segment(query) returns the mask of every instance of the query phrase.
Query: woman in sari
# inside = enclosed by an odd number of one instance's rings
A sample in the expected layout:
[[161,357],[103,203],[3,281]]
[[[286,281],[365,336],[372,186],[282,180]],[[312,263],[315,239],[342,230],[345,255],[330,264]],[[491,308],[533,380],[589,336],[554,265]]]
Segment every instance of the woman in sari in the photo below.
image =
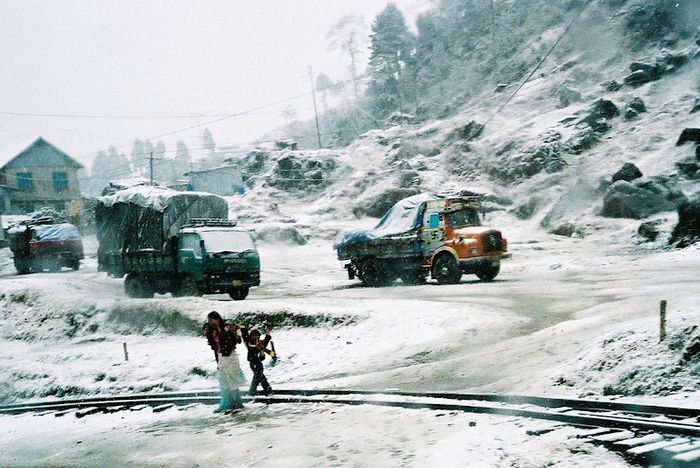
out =
[[218,368],[221,398],[218,411],[233,412],[242,409],[243,405],[239,389],[240,385],[244,383],[237,355],[235,351],[236,344],[241,343],[241,337],[237,334],[238,326],[225,322],[218,312],[213,311],[208,314],[208,320],[204,330],[209,344],[214,352]]

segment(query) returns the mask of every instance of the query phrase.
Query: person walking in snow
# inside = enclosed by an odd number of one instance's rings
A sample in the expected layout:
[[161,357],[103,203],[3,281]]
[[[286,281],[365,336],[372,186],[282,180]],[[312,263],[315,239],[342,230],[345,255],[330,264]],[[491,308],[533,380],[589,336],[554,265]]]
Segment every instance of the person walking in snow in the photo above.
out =
[[208,319],[205,325],[205,335],[211,348],[214,352],[217,364],[221,396],[218,411],[231,412],[243,408],[239,387],[243,382],[238,357],[235,351],[236,345],[242,342],[237,332],[237,327],[224,321],[219,312],[213,311],[208,314]]
[[253,396],[257,394],[257,389],[258,385],[262,385],[264,395],[271,395],[272,389],[264,374],[262,359],[264,360],[265,350],[271,339],[271,332],[270,328],[265,328],[265,338],[260,340],[261,332],[255,327],[248,331],[245,325],[240,325],[241,332],[243,340],[247,347],[248,353],[248,359],[253,375],[249,391],[249,395]]

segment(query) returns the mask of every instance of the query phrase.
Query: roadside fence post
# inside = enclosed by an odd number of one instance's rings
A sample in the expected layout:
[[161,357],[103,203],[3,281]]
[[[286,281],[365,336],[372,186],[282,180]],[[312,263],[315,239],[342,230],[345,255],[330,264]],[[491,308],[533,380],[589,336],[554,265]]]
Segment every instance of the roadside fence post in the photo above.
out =
[[666,312],[667,300],[660,300],[660,311],[659,334],[659,341],[661,342],[665,340],[666,336]]
[[128,350],[127,349],[127,345],[124,341],[123,345],[123,349],[125,362],[129,360]]

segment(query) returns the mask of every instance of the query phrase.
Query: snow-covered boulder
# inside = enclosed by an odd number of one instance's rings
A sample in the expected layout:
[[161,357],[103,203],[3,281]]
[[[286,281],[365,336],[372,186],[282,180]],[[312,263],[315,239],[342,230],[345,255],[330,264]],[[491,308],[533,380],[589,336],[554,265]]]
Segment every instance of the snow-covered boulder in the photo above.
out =
[[305,245],[307,242],[310,236],[306,234],[302,234],[296,226],[280,223],[269,223],[256,228],[254,234],[256,241],[261,241],[265,243],[295,245]]
[[646,112],[646,107],[642,99],[638,97],[633,97],[627,104],[624,113],[624,118],[627,120],[632,120],[638,117],[642,113]]
[[620,180],[612,184],[605,192],[601,214],[602,216],[614,218],[625,218],[640,219],[659,212],[676,210],[683,202],[687,202],[687,198],[680,190],[674,180],[664,176],[655,176],[648,179],[638,179],[632,182]]
[[684,201],[678,208],[678,221],[671,234],[670,243],[682,248],[700,241],[700,195],[696,195],[692,201]]
[[612,183],[616,182],[619,180],[623,180],[629,182],[636,179],[641,178],[643,175],[637,166],[631,163],[625,163],[612,177]]
[[297,190],[302,189],[306,191],[310,191],[314,189],[321,189],[327,186],[331,183],[331,175],[337,167],[336,161],[330,157],[325,157],[321,155],[303,154],[294,154],[288,152],[283,154],[275,163],[272,170],[272,174],[267,181],[268,185],[283,190]]

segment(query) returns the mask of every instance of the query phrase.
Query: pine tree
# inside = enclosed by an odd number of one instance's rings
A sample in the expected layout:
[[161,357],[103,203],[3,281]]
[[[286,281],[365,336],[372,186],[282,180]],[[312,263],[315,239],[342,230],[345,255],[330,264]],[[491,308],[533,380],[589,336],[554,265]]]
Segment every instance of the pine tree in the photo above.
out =
[[110,174],[112,174],[112,180],[117,179],[129,177],[131,174],[131,170],[129,162],[125,155],[119,153],[116,147],[110,146],[108,149],[108,155],[110,163],[109,168]]
[[361,56],[367,45],[367,27],[362,16],[352,14],[343,16],[329,31],[327,35],[330,50],[339,50],[348,55],[350,62],[350,69],[353,85],[353,90],[356,101],[359,95],[359,80],[357,68],[357,64]]
[[371,52],[369,64],[370,82],[368,90],[368,95],[372,102],[374,113],[379,116],[383,117],[397,110],[404,111],[413,84],[407,69],[413,57],[415,39],[408,29],[403,15],[394,3],[390,3],[377,16],[372,26],[371,43]]
[[192,165],[192,161],[190,153],[188,148],[186,144],[183,140],[178,140],[176,147],[176,151],[174,159],[174,170],[178,178],[190,170]]
[[137,139],[134,142],[131,153],[131,165],[135,173],[142,173],[145,166],[145,157],[144,150],[145,152],[144,144],[141,140]]

